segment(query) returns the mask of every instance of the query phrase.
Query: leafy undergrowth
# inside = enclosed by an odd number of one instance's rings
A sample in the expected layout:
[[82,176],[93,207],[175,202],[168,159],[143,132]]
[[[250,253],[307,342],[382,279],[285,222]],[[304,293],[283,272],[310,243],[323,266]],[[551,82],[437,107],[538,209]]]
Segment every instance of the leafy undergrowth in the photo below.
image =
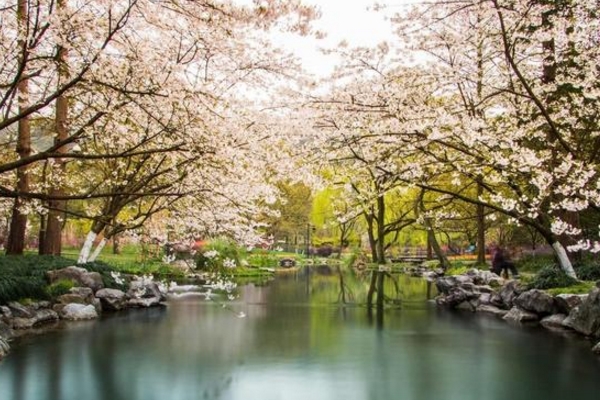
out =
[[585,281],[566,287],[554,288],[545,290],[552,295],[565,294],[588,294],[595,286],[595,282]]

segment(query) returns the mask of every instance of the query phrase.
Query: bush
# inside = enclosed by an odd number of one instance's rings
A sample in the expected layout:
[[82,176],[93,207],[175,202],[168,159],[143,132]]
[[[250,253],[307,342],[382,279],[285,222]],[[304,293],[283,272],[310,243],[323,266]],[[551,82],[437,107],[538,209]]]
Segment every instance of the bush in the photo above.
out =
[[593,263],[589,262],[584,264],[576,265],[574,267],[577,275],[579,279],[584,280],[591,281],[595,281],[600,280],[600,265]]
[[74,287],[76,283],[71,280],[67,279],[61,279],[48,286],[46,290],[50,298],[56,298],[64,294],[69,293],[70,289]]
[[556,266],[548,266],[541,269],[536,275],[532,281],[530,285],[530,289],[547,289],[565,287],[576,285],[578,282],[577,280],[568,276],[560,269]]
[[554,266],[557,264],[553,255],[527,255],[515,261],[516,266],[519,272],[527,272],[536,273],[541,270],[545,267]]

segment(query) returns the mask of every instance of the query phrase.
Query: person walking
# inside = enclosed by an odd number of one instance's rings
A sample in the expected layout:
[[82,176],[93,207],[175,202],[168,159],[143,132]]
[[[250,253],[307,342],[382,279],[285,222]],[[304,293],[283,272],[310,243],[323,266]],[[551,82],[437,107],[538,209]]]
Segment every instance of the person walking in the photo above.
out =
[[500,246],[497,246],[496,250],[492,259],[492,266],[491,271],[498,275],[507,278],[509,269],[511,274],[514,279],[519,278],[519,274],[517,270],[515,265],[510,258],[510,255],[507,250]]

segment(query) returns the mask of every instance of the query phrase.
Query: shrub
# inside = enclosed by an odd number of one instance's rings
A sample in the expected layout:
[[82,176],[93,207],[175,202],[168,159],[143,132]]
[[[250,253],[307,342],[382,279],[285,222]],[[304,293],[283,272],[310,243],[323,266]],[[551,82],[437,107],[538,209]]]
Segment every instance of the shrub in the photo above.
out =
[[530,285],[530,288],[541,289],[545,289],[565,287],[576,285],[578,281],[568,276],[560,269],[556,266],[548,266],[541,269],[536,275]]
[[555,259],[553,255],[527,255],[515,261],[517,269],[521,272],[527,272],[536,273],[546,267],[557,265]]
[[587,262],[579,265],[574,266],[576,273],[579,279],[584,280],[591,281],[595,281],[600,280],[600,265],[591,262]]
[[56,298],[64,294],[69,293],[70,289],[75,286],[75,282],[69,279],[62,279],[55,282],[48,286],[46,290],[50,298]]

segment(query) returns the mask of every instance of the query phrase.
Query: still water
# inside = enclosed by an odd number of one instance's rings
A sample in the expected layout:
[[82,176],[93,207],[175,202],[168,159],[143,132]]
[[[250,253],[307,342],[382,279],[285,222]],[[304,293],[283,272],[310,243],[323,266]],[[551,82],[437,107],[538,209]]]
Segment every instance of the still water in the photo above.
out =
[[[216,399],[239,400],[364,400],[471,400],[597,399],[600,392],[600,359],[591,354],[588,342],[549,333],[541,329],[512,326],[492,317],[437,310],[426,301],[426,287],[423,281],[401,280],[398,296],[403,300],[401,308],[385,311],[383,322],[371,319],[364,308],[352,306],[341,307],[337,301],[342,297],[336,276],[285,275],[264,286],[247,285],[239,289],[239,298],[223,307],[218,301],[207,301],[200,297],[188,297],[170,301],[167,307],[132,311],[111,315],[99,321],[68,324],[41,336],[25,338],[13,343],[12,353],[0,365],[0,400],[177,400]],[[347,281],[347,301],[357,295]]]

